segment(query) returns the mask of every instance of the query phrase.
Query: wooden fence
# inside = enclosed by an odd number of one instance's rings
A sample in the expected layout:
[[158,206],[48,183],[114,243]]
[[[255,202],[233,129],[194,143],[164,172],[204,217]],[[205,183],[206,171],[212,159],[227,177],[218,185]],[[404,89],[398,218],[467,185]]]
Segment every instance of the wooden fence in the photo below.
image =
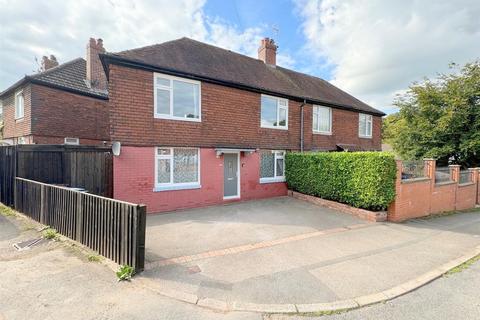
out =
[[55,229],[60,233],[87,246],[102,255],[120,264],[124,264],[134,267],[137,272],[142,271],[144,267],[145,251],[146,207],[142,205],[138,205],[73,190],[65,187],[61,187],[21,178],[15,178],[15,209],[20,212],[39,222]]
[[50,184],[58,184],[73,187],[84,188],[90,193],[108,197],[113,197],[113,161],[110,148],[100,147],[59,145],[19,145],[0,147],[0,201],[7,205],[14,205],[14,192],[13,187],[15,176]]

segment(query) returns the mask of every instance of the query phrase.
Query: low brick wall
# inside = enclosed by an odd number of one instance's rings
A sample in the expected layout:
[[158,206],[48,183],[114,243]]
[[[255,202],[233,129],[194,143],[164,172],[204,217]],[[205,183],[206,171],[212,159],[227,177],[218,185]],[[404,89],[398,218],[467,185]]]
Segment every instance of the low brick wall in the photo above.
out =
[[294,198],[302,200],[321,206],[340,211],[357,217],[368,221],[377,222],[386,221],[387,217],[387,212],[375,212],[363,209],[352,207],[348,205],[341,203],[324,199],[317,197],[300,193],[295,191],[289,190],[288,195]]
[[388,220],[398,222],[413,218],[423,217],[428,215],[457,210],[463,210],[473,208],[479,204],[480,197],[479,176],[479,168],[470,169],[472,176],[472,182],[459,185],[460,167],[457,165],[450,166],[451,182],[441,183],[437,184],[435,180],[436,165],[436,161],[431,159],[424,160],[425,168],[425,178],[402,180],[402,161],[397,161],[396,197],[394,201],[388,208]]

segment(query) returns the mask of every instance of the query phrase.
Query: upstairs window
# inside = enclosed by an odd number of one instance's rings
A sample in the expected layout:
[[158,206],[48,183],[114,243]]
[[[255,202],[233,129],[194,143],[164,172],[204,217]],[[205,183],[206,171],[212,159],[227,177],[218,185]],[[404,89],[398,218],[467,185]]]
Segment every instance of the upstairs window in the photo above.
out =
[[184,187],[192,187],[200,184],[199,175],[199,149],[195,148],[156,148],[155,181],[156,188],[168,188],[175,187],[179,188]]
[[263,150],[260,154],[261,159],[260,168],[260,182],[263,183],[274,182],[278,182],[285,181],[284,168],[284,157],[285,151]]
[[155,118],[173,119],[177,120],[196,121],[201,121],[201,115],[200,82],[186,79],[154,73],[154,112]]
[[24,98],[23,91],[20,91],[15,94],[15,119],[20,119],[24,117]]
[[370,115],[360,113],[359,116],[359,137],[366,138],[371,138],[372,136],[372,116]]
[[270,96],[262,95],[261,98],[261,127],[267,128],[284,129],[288,129],[288,101],[289,100]]
[[322,106],[313,106],[313,132],[315,133],[326,134],[331,134],[332,132],[332,112],[331,108]]

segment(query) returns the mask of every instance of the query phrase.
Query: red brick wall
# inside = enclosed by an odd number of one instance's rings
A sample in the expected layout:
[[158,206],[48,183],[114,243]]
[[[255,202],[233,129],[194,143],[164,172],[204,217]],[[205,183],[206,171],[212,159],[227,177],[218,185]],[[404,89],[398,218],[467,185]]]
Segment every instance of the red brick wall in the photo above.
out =
[[[154,192],[154,147],[122,147],[120,157],[114,157],[114,198],[130,202],[146,204],[149,213],[161,212],[226,203],[234,200],[223,200],[223,156],[217,157],[214,149],[202,148],[200,152],[200,171],[201,189],[195,189]],[[247,200],[287,195],[287,188],[285,183],[279,183],[259,184],[259,157],[258,152],[250,155],[242,156],[240,170],[241,196],[240,200]]]
[[14,93],[3,99],[4,115],[4,138],[16,140],[20,137],[25,137],[27,143],[44,144],[64,144],[64,137],[80,138],[80,144],[100,144],[104,141],[110,141],[109,134],[108,106],[107,101],[88,97],[39,85],[33,84],[23,87],[24,99],[24,118],[15,120]]
[[[31,135],[31,97],[32,85],[26,85],[19,88],[14,92],[2,99],[3,106],[4,120],[4,127],[3,131],[4,139],[11,139],[16,140],[17,137],[22,137]],[[24,101],[24,117],[20,119],[15,119],[15,93],[23,89]]]
[[[149,146],[153,145],[178,146],[193,146],[212,147],[217,145],[297,150],[300,148],[300,102],[289,101],[289,116],[288,131],[260,128],[260,94],[202,82],[201,89],[202,122],[192,122],[158,119],[154,119],[153,82],[153,72],[110,65],[110,78],[109,87],[111,112],[110,116],[112,140],[119,140],[125,145]],[[358,113],[333,108],[333,136],[312,135],[312,105],[307,105],[304,109],[305,149],[334,148],[337,143],[352,144],[359,144],[368,149],[381,149],[381,117],[373,117],[373,139],[358,139]]]
[[108,106],[107,101],[71,93],[39,85],[32,85],[32,132],[34,135],[34,142],[39,144],[48,143],[63,143],[65,137],[80,138],[80,143],[100,143],[103,141],[109,141],[109,133]]
[[458,210],[462,210],[469,209],[474,207],[476,203],[477,187],[478,186],[473,184],[469,184],[467,185],[459,185],[457,190],[456,197],[456,209]]
[[459,170],[459,166],[451,166],[451,176],[453,181],[449,183],[435,184],[435,160],[425,160],[426,174],[426,179],[407,180],[401,181],[401,161],[397,161],[396,197],[394,202],[388,207],[388,220],[393,221],[401,221],[413,218],[426,216],[437,213],[474,208],[477,203],[477,196],[480,186],[478,169],[473,171],[472,178],[472,183],[462,184],[458,184]]

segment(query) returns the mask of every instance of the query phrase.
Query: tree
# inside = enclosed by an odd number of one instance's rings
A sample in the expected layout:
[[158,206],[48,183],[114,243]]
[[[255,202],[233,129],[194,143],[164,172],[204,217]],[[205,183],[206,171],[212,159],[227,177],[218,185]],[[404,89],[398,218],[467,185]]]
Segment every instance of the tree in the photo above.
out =
[[386,142],[391,144],[396,152],[405,159],[436,158],[440,164],[455,163],[467,167],[473,167],[480,166],[480,60],[467,64],[461,68],[454,64],[451,65],[452,73],[439,75],[435,80],[426,79],[421,83],[415,83],[411,85],[406,93],[397,97],[394,103],[399,109],[398,113],[386,117],[384,121],[383,136]]

